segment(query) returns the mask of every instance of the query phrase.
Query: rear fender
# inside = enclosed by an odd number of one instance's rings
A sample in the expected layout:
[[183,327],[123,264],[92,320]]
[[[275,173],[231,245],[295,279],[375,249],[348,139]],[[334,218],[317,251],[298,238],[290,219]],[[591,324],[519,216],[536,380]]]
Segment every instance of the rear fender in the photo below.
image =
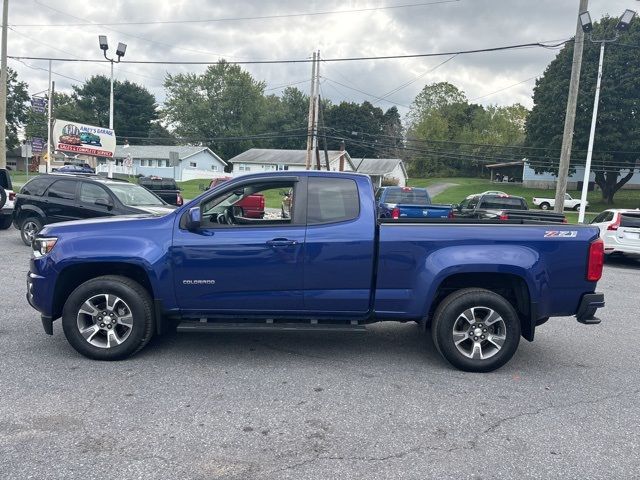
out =
[[435,251],[425,259],[424,267],[418,276],[419,285],[414,298],[422,300],[420,311],[423,317],[427,316],[431,310],[438,289],[447,278],[453,275],[466,273],[507,274],[514,275],[522,278],[528,287],[531,303],[536,304],[549,284],[546,271],[540,260],[539,254],[534,250],[525,246],[511,245],[465,245],[448,247]]

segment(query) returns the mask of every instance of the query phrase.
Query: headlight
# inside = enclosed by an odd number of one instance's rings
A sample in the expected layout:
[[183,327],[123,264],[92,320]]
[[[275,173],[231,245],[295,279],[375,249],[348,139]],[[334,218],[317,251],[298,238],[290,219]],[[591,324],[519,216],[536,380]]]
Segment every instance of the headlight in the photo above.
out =
[[38,237],[33,240],[32,245],[34,256],[37,258],[44,256],[51,252],[57,242],[57,238],[53,237]]

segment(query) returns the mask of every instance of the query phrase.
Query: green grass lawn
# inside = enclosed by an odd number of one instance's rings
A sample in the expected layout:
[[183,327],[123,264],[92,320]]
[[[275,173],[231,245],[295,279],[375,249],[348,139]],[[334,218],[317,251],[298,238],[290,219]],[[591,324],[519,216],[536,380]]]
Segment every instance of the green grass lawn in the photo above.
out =
[[[532,201],[533,197],[555,198],[555,190],[525,188],[520,185],[516,185],[505,183],[492,183],[486,179],[468,178],[449,178],[413,179],[409,180],[409,185],[422,187],[440,183],[455,183],[456,185],[435,196],[434,201],[441,203],[460,203],[466,196],[489,190],[496,190],[503,191],[508,194],[524,197],[528,203],[530,208],[536,208]],[[599,212],[608,208],[640,208],[640,190],[621,190],[615,194],[615,204],[611,206],[603,202],[600,192],[588,192],[589,205],[586,216],[587,222],[595,217]],[[578,212],[566,211],[565,213],[569,222],[577,223]],[[577,191],[566,191],[574,198],[579,198],[582,193]]]

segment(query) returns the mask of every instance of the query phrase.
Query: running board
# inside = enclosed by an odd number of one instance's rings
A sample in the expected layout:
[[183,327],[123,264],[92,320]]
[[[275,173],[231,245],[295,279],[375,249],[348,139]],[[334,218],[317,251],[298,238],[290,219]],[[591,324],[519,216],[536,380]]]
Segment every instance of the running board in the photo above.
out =
[[250,332],[273,331],[308,331],[331,332],[366,332],[365,326],[354,323],[329,323],[325,324],[317,323],[286,323],[280,322],[276,323],[272,322],[251,323],[247,322],[225,322],[191,321],[182,321],[177,326],[177,332]]

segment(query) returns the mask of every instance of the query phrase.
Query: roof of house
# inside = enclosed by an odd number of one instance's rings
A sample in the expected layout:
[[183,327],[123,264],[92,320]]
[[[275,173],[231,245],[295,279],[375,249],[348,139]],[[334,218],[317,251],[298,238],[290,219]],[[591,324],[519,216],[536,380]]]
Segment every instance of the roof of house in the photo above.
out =
[[[305,150],[269,149],[264,149],[252,148],[236,156],[229,160],[232,164],[239,163],[297,165],[306,165],[307,151]],[[331,150],[327,152],[331,162],[340,156],[341,151]],[[348,162],[355,168],[347,151],[343,152]],[[324,166],[324,151],[320,156],[322,165]],[[315,155],[311,163],[315,164]]]
[[407,173],[402,160],[400,159],[387,159],[365,158],[363,159],[358,159],[354,160],[354,164],[358,172],[370,175],[385,175],[391,173],[399,164],[406,178]]
[[128,155],[135,159],[169,159],[169,152],[173,151],[178,152],[180,161],[203,151],[207,151],[224,164],[227,165],[222,159],[207,147],[199,146],[177,146],[155,145],[130,145],[126,147],[123,145],[116,145],[115,158],[124,158]]

